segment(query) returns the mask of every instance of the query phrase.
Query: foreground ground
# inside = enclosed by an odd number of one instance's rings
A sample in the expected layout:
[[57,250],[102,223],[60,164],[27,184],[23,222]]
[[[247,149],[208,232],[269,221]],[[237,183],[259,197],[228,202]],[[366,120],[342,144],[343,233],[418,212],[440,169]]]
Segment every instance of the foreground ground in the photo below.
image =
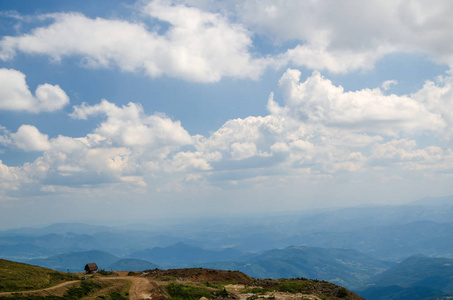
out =
[[[176,300],[191,299],[274,299],[278,300],[303,299],[321,300],[336,299],[363,299],[342,287],[323,281],[303,279],[256,280],[240,272],[234,271],[224,271],[196,268],[194,269],[152,270],[145,272],[107,272],[103,274],[90,275],[81,281],[82,275],[78,275],[78,280],[68,280],[60,284],[45,289],[9,292],[0,293],[0,299],[31,299],[35,300],[44,299],[48,300],[67,299],[104,299],[119,300],[130,299],[134,300],[143,299],[163,300],[168,299]],[[75,279],[75,275],[70,279]]]

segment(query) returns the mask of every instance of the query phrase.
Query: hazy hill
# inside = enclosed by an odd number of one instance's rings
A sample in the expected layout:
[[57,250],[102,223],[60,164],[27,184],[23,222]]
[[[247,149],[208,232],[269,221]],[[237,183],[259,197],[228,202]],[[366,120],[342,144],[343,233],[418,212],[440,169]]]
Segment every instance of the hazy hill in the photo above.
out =
[[308,247],[290,247],[283,249],[277,249],[254,255],[250,255],[246,261],[238,262],[224,262],[201,264],[201,266],[219,269],[225,269],[238,270],[256,278],[288,278],[299,277],[312,278],[329,281],[350,288],[357,287],[365,283],[367,279],[388,269],[390,263],[386,263],[354,250],[344,249],[328,249]]
[[10,260],[22,262],[27,261],[32,258],[43,257],[54,254],[54,251],[50,252],[45,248],[40,247],[32,244],[24,243],[20,243],[18,244],[6,244],[0,245],[0,257],[6,258]]
[[159,268],[159,266],[148,261],[132,258],[121,259],[116,256],[104,251],[92,250],[94,251],[77,252],[53,256],[45,259],[33,259],[28,263],[60,271],[79,272],[83,272],[84,268],[87,263],[95,262],[100,269],[119,271],[141,271],[149,269]]
[[[32,235],[6,235],[0,237],[0,254],[3,258],[20,260],[25,262],[29,259],[35,258],[52,256],[60,253],[80,251],[93,250],[92,246],[96,246],[97,242],[93,236],[86,234],[78,234],[72,233],[58,234],[52,233],[50,234],[36,236]],[[14,248],[18,250],[17,252],[13,252]]]
[[438,300],[451,299],[447,294],[441,291],[437,290],[427,287],[411,287],[405,288],[395,285],[390,286],[382,287],[370,287],[363,291],[358,292],[358,294],[368,300],[425,300],[427,299],[432,300],[434,299]]
[[438,223],[430,221],[418,221],[405,224],[400,224],[383,226],[361,227],[349,232],[316,232],[293,237],[289,240],[296,244],[302,244],[328,248],[341,248],[354,249],[366,253],[383,260],[400,261],[410,256],[418,253],[430,256],[430,255],[449,257],[453,257],[453,223]]
[[341,208],[230,217],[175,221],[157,224],[137,224],[132,226],[112,227],[74,223],[60,223],[36,229],[30,228],[14,229],[0,232],[0,257],[23,261],[34,258],[48,257],[59,254],[78,251],[101,250],[123,257],[127,257],[138,252],[158,247],[165,248],[180,242],[212,251],[220,251],[226,248],[232,248],[244,252],[258,252],[295,245],[304,245],[313,247],[354,249],[375,256],[377,259],[399,261],[418,253],[429,255],[453,256],[450,250],[453,246],[453,205],[446,205],[448,199],[424,199],[421,204]]
[[242,254],[240,251],[233,249],[227,249],[219,251],[208,250],[182,243],[178,243],[168,247],[158,247],[151,249],[147,249],[129,254],[131,257],[144,259],[155,263],[163,267],[184,267],[196,263],[201,263],[219,261],[225,261],[237,259]]
[[33,236],[52,234],[63,234],[67,233],[86,234],[94,234],[100,232],[108,232],[114,230],[107,226],[93,225],[81,223],[55,223],[53,224],[39,228],[32,228],[28,227],[6,230],[0,232],[0,236],[24,235],[26,236],[35,235]]
[[453,292],[453,259],[441,258],[434,258],[419,255],[415,256],[412,256],[384,272],[372,278],[368,282],[368,284],[376,286],[385,286],[396,285],[402,287],[426,287],[447,292]]
[[132,259],[128,258],[130,259],[121,259],[113,263],[108,266],[108,269],[118,271],[142,271],[152,269],[159,268],[159,266],[150,262],[144,260],[136,259]]
[[367,283],[358,293],[362,296],[369,300],[400,299],[451,299],[453,296],[453,259],[439,258],[430,258],[425,256],[418,255],[412,256],[384,272],[369,279]]
[[78,252],[53,256],[45,259],[33,259],[28,263],[60,271],[79,272],[83,272],[86,264],[94,262],[98,265],[99,269],[107,269],[109,265],[110,265],[119,260],[119,258],[109,253],[103,251],[93,250],[94,251]]
[[426,197],[412,202],[411,204],[414,205],[428,205],[432,206],[436,205],[443,206],[449,206],[453,205],[453,195],[448,195],[450,196],[438,197]]

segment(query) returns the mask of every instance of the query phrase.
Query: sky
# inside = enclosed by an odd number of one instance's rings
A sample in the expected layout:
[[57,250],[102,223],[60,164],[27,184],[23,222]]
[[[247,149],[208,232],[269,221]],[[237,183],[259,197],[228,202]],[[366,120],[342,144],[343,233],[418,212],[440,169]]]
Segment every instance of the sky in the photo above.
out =
[[60,222],[87,221],[102,223],[128,222],[169,217],[179,218],[290,211],[316,208],[400,204],[426,197],[453,195],[453,17],[453,2],[447,0],[419,1],[372,0],[368,1],[233,0],[141,1],[0,0],[0,229]]

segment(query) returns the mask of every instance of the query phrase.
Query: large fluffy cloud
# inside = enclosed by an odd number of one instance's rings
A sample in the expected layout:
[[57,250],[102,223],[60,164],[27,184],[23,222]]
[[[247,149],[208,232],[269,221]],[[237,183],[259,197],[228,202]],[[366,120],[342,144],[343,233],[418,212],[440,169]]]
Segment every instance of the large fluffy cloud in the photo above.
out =
[[428,109],[433,112],[441,116],[448,126],[446,128],[447,134],[451,136],[453,132],[453,77],[451,73],[446,76],[442,77],[438,77],[437,82],[431,81],[426,81],[422,89],[411,95],[412,98],[422,104]]
[[346,93],[341,86],[334,86],[331,81],[322,77],[319,72],[315,72],[305,82],[300,83],[300,71],[288,69],[279,82],[284,94],[286,107],[290,115],[308,122],[318,122],[329,126],[348,127],[352,131],[372,132],[396,135],[400,132],[409,132],[414,133],[426,130],[431,131],[438,131],[447,126],[440,114],[433,113],[420,102],[406,96],[384,95],[380,89],[365,89]]
[[227,19],[218,14],[210,13],[182,5],[171,5],[163,1],[152,1],[145,8],[147,16],[168,23],[170,27],[161,35],[157,29],[149,29],[142,23],[135,23],[119,20],[111,20],[99,18],[91,19],[80,14],[70,13],[57,14],[46,16],[54,21],[49,26],[36,28],[31,33],[16,37],[6,36],[0,42],[0,59],[11,59],[17,51],[34,54],[42,54],[51,56],[53,60],[57,61],[66,56],[81,56],[83,64],[89,67],[102,67],[117,66],[124,71],[142,71],[153,77],[165,75],[181,78],[191,81],[208,82],[215,82],[226,76],[242,78],[257,78],[263,70],[266,62],[262,59],[254,59],[248,50],[251,46],[250,34],[244,27],[229,23]]
[[69,103],[69,98],[63,90],[57,85],[43,84],[38,86],[33,97],[26,83],[25,75],[19,71],[11,69],[2,68],[0,71],[0,110],[19,111],[25,111],[35,113],[44,111],[49,112],[59,110]]
[[[44,184],[46,192],[55,190],[55,186],[95,186],[101,184],[123,184],[127,186],[144,188],[146,184],[143,180],[143,175],[154,172],[170,172],[189,168],[197,170],[210,169],[209,164],[197,153],[179,153],[172,158],[173,154],[182,147],[192,145],[196,139],[188,134],[178,121],[174,121],[162,114],[145,115],[142,106],[133,102],[121,108],[103,99],[99,104],[75,106],[71,117],[82,120],[94,115],[102,115],[106,117],[93,132],[84,137],[77,138],[64,136],[50,138],[31,125],[23,125],[13,134],[2,128],[0,139],[1,144],[25,151],[40,151],[44,153],[34,161],[14,169],[7,166],[1,165],[1,181],[10,186],[9,190],[22,184]],[[187,166],[192,160],[192,167]]]
[[300,79],[301,71],[288,69],[279,81],[283,97],[278,104],[271,94],[268,103],[269,116],[261,117],[252,117],[230,120],[208,138],[200,140],[196,145],[198,151],[204,153],[219,152],[223,160],[210,162],[216,170],[225,173],[240,169],[248,169],[241,176],[256,177],[275,174],[286,176],[298,170],[310,174],[336,174],[343,171],[354,172],[373,172],[378,166],[383,170],[387,168],[395,168],[437,171],[444,170],[451,158],[449,147],[441,148],[442,142],[437,141],[434,145],[419,147],[414,139],[420,136],[429,135],[441,141],[452,137],[449,130],[450,116],[448,106],[453,104],[450,94],[452,86],[449,78],[441,78],[438,83],[427,82],[421,90],[414,94],[401,96],[384,94],[379,88],[346,92],[341,86],[335,86],[330,80],[323,78],[319,72],[315,72],[304,81]]
[[[291,0],[280,2],[270,0],[222,1],[175,0],[171,1],[154,0],[139,7],[143,12],[144,23],[100,18],[92,19],[80,14],[68,13],[46,15],[53,21],[49,26],[36,28],[29,33],[19,36],[6,36],[0,42],[0,59],[11,59],[17,51],[28,53],[49,55],[55,62],[67,56],[79,56],[83,65],[90,67],[102,67],[117,66],[124,71],[141,71],[153,77],[165,75],[200,82],[215,82],[224,77],[257,78],[268,65],[293,65],[334,72],[343,72],[372,68],[377,60],[390,53],[400,52],[425,54],[438,63],[453,66],[453,43],[452,22],[453,4],[448,1],[408,1],[375,0],[363,2],[347,1],[305,1]],[[296,42],[297,46],[270,57],[254,57],[252,39],[255,33],[273,43]],[[148,28],[145,24],[149,18],[160,21],[163,26]]]
[[209,1],[188,0],[194,5],[210,9],[234,11],[237,19],[253,32],[268,38],[277,44],[297,41],[298,45],[280,56],[281,62],[290,62],[294,64],[320,70],[328,70],[332,72],[346,72],[354,70],[371,68],[377,60],[387,54],[395,52],[425,53],[436,62],[453,66],[453,42],[452,21],[453,5],[450,1],[437,0],[429,2],[423,1],[403,1],[381,0],[361,1],[303,1],[295,0],[275,1],[271,0]]
[[[330,181],[345,178],[344,174],[364,174],[370,176],[383,173],[382,178],[408,172],[413,176],[439,178],[453,171],[453,152],[448,145],[452,133],[450,129],[453,84],[450,77],[439,78],[437,82],[427,82],[421,90],[411,95],[386,95],[378,88],[347,92],[340,86],[336,86],[317,71],[303,81],[299,70],[288,69],[279,81],[283,99],[275,99],[271,93],[267,107],[270,114],[229,120],[218,130],[206,137],[198,135],[191,136],[180,123],[158,113],[147,115],[139,103],[118,106],[106,100],[94,105],[83,104],[75,107],[71,117],[80,121],[99,114],[104,118],[89,135],[77,138],[61,136],[50,138],[32,125],[23,125],[14,133],[3,132],[0,142],[24,150],[43,151],[42,157],[16,168],[0,165],[3,184],[11,190],[18,188],[19,184],[43,184],[46,191],[52,191],[57,186],[88,186],[105,185],[142,190],[153,183],[156,191],[180,191],[197,185],[222,187],[252,184],[257,186],[271,183],[273,178],[277,178],[281,187],[287,178],[292,183],[302,178],[306,182]],[[426,142],[418,143],[420,136],[431,136]]]
[[103,114],[107,116],[107,120],[101,124],[94,132],[106,138],[115,145],[134,146],[152,146],[153,148],[189,145],[193,142],[191,137],[185,129],[181,125],[179,121],[173,121],[162,114],[156,114],[146,117],[140,104],[130,103],[126,106],[120,107],[106,100],[102,100],[100,104],[91,106],[86,104],[74,107],[74,112],[70,115],[76,119],[84,119],[92,115]]

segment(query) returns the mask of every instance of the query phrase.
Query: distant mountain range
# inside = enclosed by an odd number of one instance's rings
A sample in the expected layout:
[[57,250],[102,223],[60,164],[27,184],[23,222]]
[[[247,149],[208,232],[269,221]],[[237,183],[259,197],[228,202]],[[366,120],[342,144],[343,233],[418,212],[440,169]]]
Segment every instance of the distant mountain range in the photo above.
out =
[[341,248],[354,249],[366,253],[382,260],[395,261],[400,261],[414,254],[418,254],[448,257],[453,258],[453,223],[437,223],[430,221],[417,221],[412,223],[383,226],[373,226],[358,228],[352,231],[344,232],[318,232],[291,237],[293,244],[304,244],[314,246],[329,248]]
[[186,267],[198,263],[203,263],[219,261],[227,261],[234,260],[240,257],[243,253],[234,249],[226,249],[219,251],[208,250],[182,243],[178,243],[168,247],[158,247],[151,249],[145,249],[141,251],[131,253],[130,256],[136,258],[153,261],[163,267],[168,268],[179,267],[177,268]]
[[[453,259],[453,196],[439,198],[426,198],[407,205],[363,207],[332,209],[225,218],[190,220],[165,224],[141,224],[113,227],[75,223],[59,223],[40,228],[23,228],[0,231],[0,258],[30,263],[62,271],[81,271],[86,263],[95,262],[105,270],[140,270],[157,268],[177,268],[195,266],[239,270],[254,277],[286,278],[291,277],[303,277],[327,280],[360,291],[368,299],[371,294],[384,296],[370,299],[393,299],[390,297],[408,297],[415,294],[440,296],[450,293],[451,279],[447,273],[431,259],[442,257],[446,260],[444,264],[450,264],[447,259]],[[416,280],[399,281],[395,274],[414,274],[415,270],[408,267],[422,264],[421,257],[412,255],[423,254],[428,261],[426,271],[432,269],[432,273],[423,271],[420,275],[431,274],[430,278],[422,277]]]
[[[191,266],[224,270],[237,270],[256,278],[291,278],[302,277],[329,281],[356,291],[360,295],[368,299],[398,299],[396,295],[402,299],[410,299],[415,295],[443,296],[453,294],[453,259],[439,258],[431,258],[419,255],[411,257],[398,264],[384,262],[354,250],[344,249],[330,249],[311,247],[290,247],[283,249],[276,249],[256,254],[243,254],[233,251],[211,251],[179,243],[169,247],[149,249],[141,254],[154,261],[169,262],[174,258],[182,264],[187,265],[193,262]],[[103,251],[85,251],[54,256],[46,259],[31,259],[30,264],[36,265],[60,271],[81,272],[87,262],[96,262],[100,269],[124,271],[139,271],[160,268],[158,265],[138,257],[128,258],[121,258]],[[235,261],[221,261],[222,257],[236,258]],[[216,258],[220,261],[195,263],[195,261],[208,261]]]
[[121,259],[116,256],[106,252],[97,250],[91,250],[93,251],[78,252],[58,255],[43,259],[33,259],[28,262],[29,264],[44,267],[55,270],[73,272],[83,272],[86,264],[94,262],[98,265],[99,269],[121,271],[143,271],[143,270],[159,268],[159,266],[150,262],[138,259]]
[[446,205],[448,198],[441,198],[439,205],[434,199],[424,200],[434,205],[409,205],[347,208],[271,215],[260,215],[231,219],[217,219],[195,220],[185,223],[160,226],[146,224],[118,227],[112,227],[74,223],[60,223],[37,229],[27,228],[0,231],[0,257],[25,262],[33,258],[42,258],[72,252],[95,250],[105,251],[121,257],[126,257],[141,251],[158,247],[167,247],[181,242],[188,245],[215,251],[221,251],[228,248],[244,252],[260,252],[280,248],[303,245],[313,247],[354,249],[373,256],[378,259],[399,262],[414,254],[433,256],[453,257],[453,205]]
[[34,259],[28,262],[32,264],[60,271],[81,272],[86,263],[96,262],[100,269],[113,270],[122,270],[139,271],[157,268],[162,265],[172,262],[172,266],[176,265],[209,268],[224,270],[237,270],[256,278],[289,278],[300,277],[326,280],[350,288],[358,287],[365,283],[369,278],[386,270],[393,264],[386,263],[354,250],[342,249],[329,249],[306,247],[289,247],[285,249],[277,249],[264,252],[260,254],[246,254],[230,249],[219,251],[212,251],[179,243],[168,247],[149,249],[138,253],[131,258],[123,259],[109,253],[97,250],[71,253],[54,256],[44,259]]

